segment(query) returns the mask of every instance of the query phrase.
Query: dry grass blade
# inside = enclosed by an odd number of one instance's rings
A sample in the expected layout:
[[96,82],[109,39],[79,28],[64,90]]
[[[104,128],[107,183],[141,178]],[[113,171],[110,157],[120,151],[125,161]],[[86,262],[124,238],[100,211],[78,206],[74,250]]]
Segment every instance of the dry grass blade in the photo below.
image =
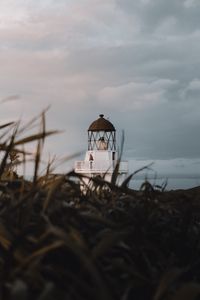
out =
[[20,95],[16,95],[18,94],[14,95],[11,95],[6,97],[2,99],[1,99],[0,103],[2,104],[8,102],[15,101],[20,99]]
[[38,139],[37,149],[35,157],[35,163],[34,174],[33,183],[36,183],[37,179],[38,173],[41,157],[42,149],[44,145],[46,134],[45,127],[46,129],[45,115],[44,111],[41,115],[41,139]]
[[128,187],[129,184],[131,180],[134,175],[133,173],[131,174],[125,179],[121,185],[121,188],[125,188]]
[[1,178],[3,173],[6,166],[7,161],[9,154],[13,149],[14,145],[14,142],[16,135],[18,127],[19,126],[17,126],[11,138],[7,148],[5,152],[4,156],[0,165],[0,178]]
[[10,235],[3,224],[0,223],[0,243],[3,248],[7,250],[9,249],[11,244]]
[[37,149],[35,156],[35,161],[34,172],[33,183],[35,184],[37,181],[37,179],[39,167],[41,155],[41,142],[42,141],[38,140]]
[[24,145],[22,145],[23,150],[22,157],[22,161],[21,161],[23,168],[23,177],[25,177],[26,173],[26,164],[27,160],[26,155],[24,152],[25,152],[24,149]]
[[118,159],[113,172],[111,180],[111,184],[114,185],[116,184],[119,172],[119,170],[121,158]]
[[18,125],[18,131],[19,129],[19,122],[12,122],[14,123],[9,126],[5,128],[7,129],[5,130],[3,130],[1,135],[0,136],[0,141],[4,140],[2,139],[6,137],[6,140],[8,140],[8,137],[11,131],[14,130],[15,130],[15,129]]
[[45,132],[46,134],[46,123],[45,116],[45,112],[42,112],[41,116],[42,118],[41,124],[43,137],[42,139],[42,143],[44,146],[45,136],[46,138]]
[[46,199],[44,201],[43,208],[43,212],[47,212],[46,211],[55,193],[60,187],[64,182],[65,180],[65,176],[60,176],[59,178],[54,180],[54,181],[51,185],[48,191],[48,193]]
[[114,185],[116,184],[119,172],[119,169],[122,156],[124,144],[124,131],[122,131],[122,134],[121,145],[119,157],[118,159],[112,175],[111,180],[111,184]]
[[[35,123],[35,122],[41,118],[40,114],[39,116],[38,114],[37,116],[33,118],[23,126],[19,129],[18,134],[22,134],[23,132],[31,129],[31,128],[36,126]],[[44,114],[49,110],[50,106],[50,105],[45,109],[43,110],[42,115],[44,112]]]
[[[29,155],[33,154],[24,150],[19,150],[21,149],[14,148],[14,147],[13,145],[12,151],[14,151],[19,154]],[[9,145],[4,144],[0,144],[0,151],[7,151],[9,146]]]
[[121,185],[122,188],[126,188],[133,177],[137,174],[144,170],[150,170],[150,167],[154,164],[152,163],[149,164],[137,170],[131,174],[125,179]]
[[79,152],[66,156],[65,157],[56,159],[55,155],[51,160],[49,159],[47,167],[48,172],[45,172],[49,174],[50,173],[54,171],[60,166],[61,166],[65,163],[75,158],[76,158],[82,154],[83,154],[83,151]]
[[14,122],[10,122],[2,125],[0,125],[0,130],[12,125],[16,123]]
[[50,156],[47,164],[47,165],[45,169],[46,172],[45,177],[48,178],[48,176],[52,173],[54,169],[53,164],[55,163],[56,159],[56,155],[51,158]]
[[[35,141],[39,141],[37,140],[42,139],[43,141],[44,137],[44,133],[37,133],[39,134],[32,135],[17,141],[14,144],[14,146],[23,144],[28,143]],[[49,131],[45,133],[45,137],[52,135],[61,133],[61,131],[56,130],[54,131]]]

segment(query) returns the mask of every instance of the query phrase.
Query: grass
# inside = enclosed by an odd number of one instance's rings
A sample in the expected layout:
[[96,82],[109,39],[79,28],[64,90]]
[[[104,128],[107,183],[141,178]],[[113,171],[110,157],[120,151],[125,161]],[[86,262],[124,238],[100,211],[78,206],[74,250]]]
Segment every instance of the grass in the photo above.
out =
[[[200,293],[200,262],[199,258],[200,248],[199,240],[200,230],[200,188],[183,191],[175,191],[167,192],[155,189],[147,183],[144,184],[142,190],[138,192],[128,188],[128,179],[119,188],[116,184],[116,172],[114,172],[111,184],[99,178],[94,179],[94,183],[98,188],[92,190],[88,189],[87,194],[82,194],[77,179],[81,179],[80,175],[71,172],[67,174],[57,175],[51,172],[54,160],[50,160],[43,175],[39,175],[39,168],[41,161],[42,150],[46,138],[58,131],[47,131],[45,123],[45,111],[40,117],[39,133],[25,134],[39,119],[35,118],[24,127],[19,124],[10,123],[0,126],[1,137],[0,142],[0,148],[3,154],[0,169],[0,299],[36,299],[40,300],[61,299],[68,299],[127,300],[131,299],[142,300],[176,300],[195,299]],[[33,179],[30,181],[17,177],[16,167],[20,164],[25,164],[29,160],[34,160]],[[26,144],[34,141],[38,144],[33,158],[26,150]],[[109,185],[109,190],[103,187]],[[23,157],[20,161],[18,154]]]

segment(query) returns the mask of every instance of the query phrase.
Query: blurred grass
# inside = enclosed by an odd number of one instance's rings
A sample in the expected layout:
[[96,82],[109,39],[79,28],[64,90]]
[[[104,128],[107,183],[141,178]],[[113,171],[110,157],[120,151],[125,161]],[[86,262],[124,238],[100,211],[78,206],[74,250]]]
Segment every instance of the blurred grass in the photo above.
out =
[[[183,191],[164,192],[164,189],[156,190],[147,181],[143,185],[141,191],[137,192],[128,188],[129,181],[135,174],[130,175],[119,188],[116,184],[118,163],[110,183],[101,178],[93,178],[94,189],[87,189],[87,193],[82,194],[79,183],[83,177],[73,172],[60,175],[53,173],[54,158],[49,160],[43,175],[39,175],[39,170],[45,139],[58,131],[46,131],[45,111],[40,115],[39,131],[30,135],[26,135],[27,128],[35,128],[35,123],[39,118],[35,118],[25,126],[13,122],[0,125],[1,134],[0,148],[3,155],[0,167],[0,299],[37,299],[41,300],[54,299],[84,299],[127,300],[131,299],[160,300],[196,299],[200,294],[200,262],[199,258],[200,248],[199,240],[200,234],[200,188]],[[31,157],[34,161],[33,180],[29,181],[17,175],[17,165],[26,163],[30,155],[26,149],[26,143],[36,142],[36,150]],[[17,154],[23,154],[21,161]]]

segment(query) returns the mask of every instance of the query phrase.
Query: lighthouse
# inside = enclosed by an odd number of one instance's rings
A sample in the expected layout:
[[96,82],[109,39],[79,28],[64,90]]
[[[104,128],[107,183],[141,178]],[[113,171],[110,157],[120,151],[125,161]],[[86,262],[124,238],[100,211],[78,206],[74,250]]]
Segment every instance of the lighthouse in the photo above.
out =
[[[88,148],[85,155],[85,159],[82,161],[75,161],[75,172],[80,174],[87,175],[83,179],[85,184],[87,185],[92,177],[100,176],[104,178],[105,180],[110,182],[118,160],[118,155],[116,141],[116,129],[110,121],[105,118],[103,114],[100,114],[98,119],[91,123],[88,129]],[[120,161],[118,172],[117,184],[120,185],[126,177],[128,173],[128,162],[124,161]]]

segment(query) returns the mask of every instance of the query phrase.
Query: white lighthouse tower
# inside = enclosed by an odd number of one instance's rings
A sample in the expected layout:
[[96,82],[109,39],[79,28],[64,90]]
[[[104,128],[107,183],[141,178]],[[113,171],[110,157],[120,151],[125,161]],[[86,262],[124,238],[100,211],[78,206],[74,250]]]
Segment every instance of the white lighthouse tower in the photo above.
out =
[[[84,161],[77,161],[75,164],[75,172],[86,175],[89,178],[84,178],[84,183],[87,185],[89,182],[91,177],[99,176],[104,177],[105,180],[110,182],[118,159],[118,155],[116,145],[116,132],[115,128],[111,122],[104,118],[104,114],[100,114],[98,119],[91,123],[88,129],[88,149],[86,152]],[[117,184],[120,184],[126,177],[128,173],[128,162],[121,161],[119,167],[118,173]]]

